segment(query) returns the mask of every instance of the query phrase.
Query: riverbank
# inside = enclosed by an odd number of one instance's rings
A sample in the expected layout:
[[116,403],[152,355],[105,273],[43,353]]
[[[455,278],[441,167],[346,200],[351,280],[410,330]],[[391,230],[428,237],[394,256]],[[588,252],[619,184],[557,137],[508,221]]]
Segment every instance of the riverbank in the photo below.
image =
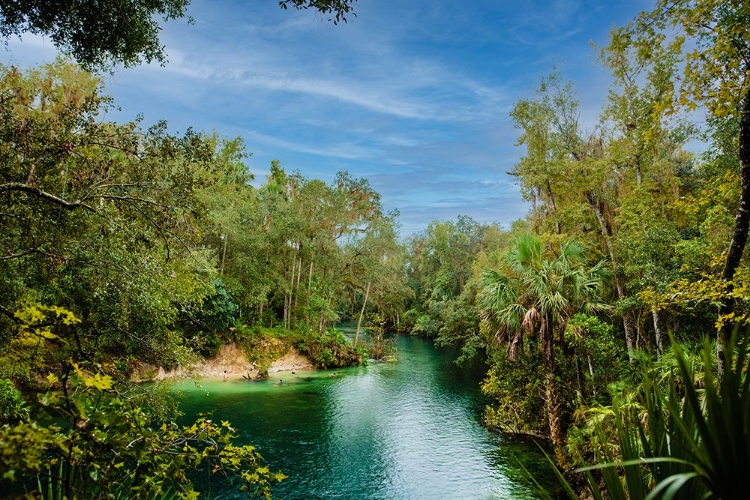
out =
[[[132,379],[136,381],[158,381],[168,379],[179,379],[200,377],[204,379],[223,378],[226,370],[227,379],[241,379],[249,376],[255,378],[258,374],[258,364],[253,365],[253,360],[249,360],[242,350],[234,343],[230,343],[220,346],[218,354],[214,357],[197,363],[167,371],[163,368],[144,364],[134,371]],[[267,370],[267,374],[289,371],[305,371],[316,370],[313,362],[309,357],[302,354],[294,347],[290,347],[285,354],[271,363]]]
[[[277,373],[264,382],[205,380],[198,387],[188,379],[174,385],[182,394],[180,409],[189,417],[211,411],[217,421],[226,420],[239,430],[239,442],[256,446],[270,470],[283,472],[289,477],[273,488],[273,498],[333,498],[359,500],[378,498],[420,500],[451,498],[536,500],[540,497],[525,476],[520,464],[545,486],[554,482],[554,474],[536,444],[490,432],[480,424],[484,401],[478,388],[483,371],[454,365],[453,351],[436,349],[430,340],[401,335],[397,339],[399,363],[372,362],[361,368],[336,368],[325,372]],[[214,488],[210,495],[217,497],[232,497],[236,492]]]

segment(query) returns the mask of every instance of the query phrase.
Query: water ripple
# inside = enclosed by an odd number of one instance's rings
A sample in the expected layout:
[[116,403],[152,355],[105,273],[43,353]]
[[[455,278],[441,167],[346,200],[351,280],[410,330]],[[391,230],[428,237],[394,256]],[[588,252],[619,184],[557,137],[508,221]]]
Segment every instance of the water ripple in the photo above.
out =
[[[261,383],[239,385],[217,384],[202,389],[203,393],[187,390],[185,411],[205,411],[207,404],[215,405],[217,418],[229,419],[240,429],[242,440],[256,445],[274,471],[280,469],[290,477],[275,491],[275,496],[287,499],[463,499],[536,498],[535,493],[522,478],[515,457],[523,457],[527,469],[536,470],[544,481],[549,478],[544,461],[534,447],[508,442],[490,433],[479,425],[477,379],[468,377],[451,364],[448,357],[420,339],[399,338],[399,362],[395,364],[373,364],[369,367],[343,370],[334,379],[321,374],[285,381],[284,387]],[[215,498],[243,498],[234,492],[224,492]]]

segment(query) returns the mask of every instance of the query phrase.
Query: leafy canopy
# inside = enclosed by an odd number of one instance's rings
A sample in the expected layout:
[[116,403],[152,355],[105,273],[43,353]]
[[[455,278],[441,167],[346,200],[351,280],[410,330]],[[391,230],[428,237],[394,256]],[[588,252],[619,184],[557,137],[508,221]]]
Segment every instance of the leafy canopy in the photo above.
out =
[[[22,0],[0,0],[0,36],[7,38],[28,33],[49,36],[54,45],[65,54],[71,56],[88,70],[110,70],[120,63],[129,68],[145,62],[157,61],[163,64],[167,62],[165,50],[159,39],[160,21],[167,21],[185,17],[190,0]],[[341,21],[346,22],[346,16],[353,13],[353,5],[357,0],[281,0],[278,5],[285,10],[291,5],[297,9],[314,9],[333,16],[330,20],[337,24]],[[192,18],[188,16],[188,22],[192,23]]]

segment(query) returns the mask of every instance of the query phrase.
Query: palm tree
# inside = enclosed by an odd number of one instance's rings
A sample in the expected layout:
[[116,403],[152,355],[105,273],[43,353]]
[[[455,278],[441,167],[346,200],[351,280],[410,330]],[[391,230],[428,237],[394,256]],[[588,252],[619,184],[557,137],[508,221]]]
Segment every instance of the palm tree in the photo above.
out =
[[564,440],[564,432],[558,388],[555,379],[556,373],[554,351],[556,333],[559,343],[564,342],[566,322],[576,312],[596,313],[608,308],[600,299],[605,269],[601,262],[589,268],[585,268],[584,249],[578,242],[567,242],[562,245],[558,254],[545,253],[542,242],[536,235],[526,234],[517,238],[504,260],[504,267],[500,270],[486,270],[481,281],[479,299],[483,321],[495,327],[497,343],[508,342],[508,354],[510,359],[514,359],[519,349],[523,349],[523,334],[539,335],[544,357],[545,389],[546,397],[545,406],[548,418],[550,439],[559,451]]

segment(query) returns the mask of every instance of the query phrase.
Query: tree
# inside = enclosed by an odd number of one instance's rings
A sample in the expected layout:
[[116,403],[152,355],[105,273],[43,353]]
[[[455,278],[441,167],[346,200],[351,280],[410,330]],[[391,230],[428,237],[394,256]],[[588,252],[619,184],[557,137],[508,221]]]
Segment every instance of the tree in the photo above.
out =
[[432,220],[424,231],[412,237],[410,241],[410,260],[408,268],[411,283],[415,296],[420,301],[409,314],[416,317],[412,332],[423,335],[434,336],[439,333],[442,338],[439,343],[456,345],[462,343],[466,335],[475,336],[477,330],[467,331],[457,324],[457,330],[445,323],[445,314],[451,309],[460,316],[467,312],[465,308],[473,308],[473,293],[460,300],[472,276],[472,267],[479,253],[488,247],[488,234],[496,235],[500,229],[495,225],[482,225],[467,216],[458,216],[455,221],[444,221]]
[[[0,0],[0,36],[5,38],[30,33],[49,36],[53,44],[65,54],[70,55],[84,67],[90,70],[103,69],[110,70],[119,64],[129,67],[152,61],[166,63],[165,47],[159,42],[160,20],[167,21],[185,17],[190,0],[22,0]],[[290,5],[298,9],[314,9],[324,14],[330,14],[334,23],[346,20],[346,16],[353,13],[353,4],[357,0],[280,0],[280,8],[287,9]]]
[[[6,488],[10,483],[19,482],[34,495],[51,498],[151,498],[167,496],[170,492],[186,498],[197,498],[196,486],[205,486],[193,479],[203,472],[203,481],[212,477],[223,477],[233,482],[251,498],[258,496],[270,498],[270,486],[286,477],[280,473],[272,473],[251,445],[235,445],[236,430],[227,422],[216,422],[204,417],[189,425],[177,425],[174,421],[178,415],[173,398],[164,400],[158,388],[144,388],[122,381],[116,382],[110,375],[87,371],[79,364],[65,362],[61,373],[49,373],[46,379],[48,387],[39,397],[39,405],[32,417],[27,413],[0,427],[0,466],[4,472],[0,484]],[[81,322],[71,313],[60,308],[45,308],[34,305],[21,310],[17,316],[24,319],[22,329],[29,335],[42,335],[49,339],[55,336],[54,332],[40,325],[50,311],[63,316],[69,325]]]
[[[728,288],[719,308],[720,320],[733,312],[736,300],[732,293],[733,280],[746,246],[750,224],[750,31],[746,28],[750,22],[750,11],[745,0],[659,0],[655,9],[641,14],[635,22],[623,29],[641,50],[660,44],[668,43],[685,52],[685,63],[677,104],[694,110],[702,105],[713,118],[731,117],[738,123],[737,148],[740,167],[739,175],[741,188],[731,241],[727,251],[721,276]],[[720,329],[717,358],[720,364],[724,361],[721,353],[730,336],[733,327],[730,321],[725,321]],[[664,34],[676,31],[677,36],[667,38]]]
[[215,272],[211,252],[201,246],[199,226],[205,222],[206,208],[197,194],[227,175],[236,166],[237,152],[216,137],[190,132],[180,137],[169,135],[162,124],[143,132],[134,122],[122,125],[96,119],[111,101],[100,93],[100,80],[69,63],[59,62],[23,73],[14,68],[0,68],[0,89],[4,97],[0,105],[0,203],[4,207],[0,219],[0,311],[4,316],[0,332],[12,336],[17,323],[12,311],[30,301],[66,306],[83,319],[82,328],[70,332],[71,338],[59,355],[91,360],[111,353],[172,366],[190,353],[174,327],[183,311],[197,309],[203,298],[213,294]]
[[13,35],[21,36],[25,32],[49,36],[54,44],[64,53],[72,56],[87,69],[108,69],[120,63],[128,67],[151,61],[166,62],[166,55],[159,39],[159,17],[165,21],[184,17],[190,0],[112,0],[108,1],[84,0],[59,0],[52,2],[45,0],[3,0],[0,4],[0,35],[6,38]]
[[[526,147],[526,154],[509,174],[519,177],[524,197],[532,202],[532,216],[536,225],[541,225],[545,222],[554,224],[554,232],[559,235],[563,232],[564,221],[560,209],[564,196],[570,196],[569,175],[572,163],[583,159],[582,143],[578,126],[578,102],[570,82],[564,82],[559,73],[554,73],[542,80],[534,99],[521,99],[514,107],[511,114],[514,126],[522,131],[516,145]],[[542,225],[539,231],[545,231]]]
[[479,296],[484,321],[497,328],[496,340],[506,339],[512,358],[516,349],[523,345],[523,332],[539,336],[539,344],[543,353],[546,399],[545,403],[550,437],[558,451],[564,442],[565,424],[559,394],[558,375],[555,359],[555,345],[563,343],[567,320],[577,312],[595,313],[607,309],[600,300],[605,270],[601,262],[590,268],[585,267],[584,250],[580,244],[573,242],[564,243],[557,254],[548,257],[540,238],[529,233],[518,238],[506,256],[505,265],[501,270],[489,269],[485,271]]

